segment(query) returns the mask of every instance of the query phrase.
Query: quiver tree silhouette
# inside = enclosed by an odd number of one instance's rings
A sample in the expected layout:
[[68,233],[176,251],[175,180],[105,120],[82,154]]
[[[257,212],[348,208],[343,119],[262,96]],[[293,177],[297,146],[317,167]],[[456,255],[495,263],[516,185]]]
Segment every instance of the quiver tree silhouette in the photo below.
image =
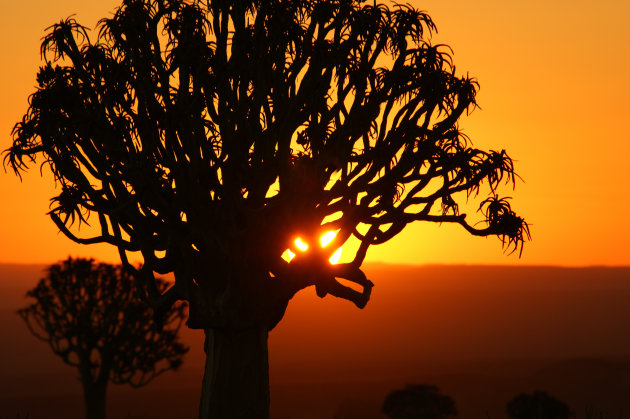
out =
[[386,398],[382,407],[382,411],[388,416],[393,419],[445,419],[456,416],[457,412],[454,401],[450,396],[439,394],[439,390],[436,386],[426,385],[408,385],[406,388],[392,392]]
[[[511,158],[504,152],[474,149],[459,127],[459,117],[475,108],[476,80],[456,74],[448,46],[431,44],[428,39],[436,27],[428,15],[410,6],[350,0],[270,1],[125,0],[112,17],[101,20],[95,36],[71,17],[50,27],[40,49],[44,60],[27,113],[13,130],[13,145],[6,151],[4,162],[19,175],[40,156],[61,187],[51,204],[50,217],[65,235],[79,244],[108,243],[118,248],[121,259],[153,306],[161,313],[177,300],[189,301],[189,327],[205,329],[207,358],[200,417],[268,417],[267,333],[278,323],[294,293],[313,285],[321,298],[330,293],[364,308],[373,286],[360,268],[370,246],[385,243],[414,221],[458,224],[475,236],[497,235],[509,251],[520,251],[529,234],[528,225],[497,192],[499,184],[514,184],[516,176]],[[360,243],[349,263],[331,264],[327,259],[353,236]],[[483,192],[489,196],[481,202],[478,220],[459,212],[458,202]],[[328,245],[300,253],[294,242],[297,237],[314,244],[328,230],[337,233]],[[74,226],[97,216],[100,232],[90,237],[80,236]],[[154,275],[174,272],[175,284],[163,293],[157,288]],[[297,255],[290,263],[281,257],[287,248]],[[141,269],[131,265],[131,257],[143,260]]]
[[574,417],[573,413],[569,407],[565,403],[543,391],[536,391],[531,394],[522,393],[514,397],[506,406],[509,419],[568,419]]
[[[99,263],[91,259],[69,259],[49,267],[46,275],[28,294],[35,302],[18,311],[32,333],[38,338],[48,343],[55,354],[61,357],[65,363],[78,368],[80,381],[83,385],[86,419],[104,419],[106,415],[106,390],[108,382],[141,387],[163,372],[177,369],[181,364],[184,355],[189,349],[179,341],[178,332],[185,318],[184,304],[175,304],[161,317],[162,325],[158,326],[152,319],[153,311],[137,294],[133,279],[121,266]],[[166,288],[166,282],[156,277],[156,286],[162,290]]]

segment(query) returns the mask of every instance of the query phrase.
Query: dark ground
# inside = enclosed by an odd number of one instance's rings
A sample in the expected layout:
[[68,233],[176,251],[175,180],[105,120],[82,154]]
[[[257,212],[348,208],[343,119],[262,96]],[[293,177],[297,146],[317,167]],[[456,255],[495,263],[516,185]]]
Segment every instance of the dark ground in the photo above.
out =
[[[374,264],[365,268],[375,285],[370,304],[363,310],[330,297],[320,301],[311,289],[295,297],[283,321],[270,335],[272,414],[273,418],[385,418],[379,412],[383,399],[391,391],[407,384],[434,384],[455,400],[461,418],[505,418],[505,404],[517,393],[542,389],[569,404],[582,419],[588,406],[617,418],[630,416],[630,268],[581,268],[450,266],[403,267]],[[73,369],[64,365],[44,344],[31,336],[15,311],[26,303],[24,295],[38,280],[42,266],[0,265],[0,419],[19,418],[82,418],[81,388]],[[109,418],[195,418],[198,401],[203,359],[201,332],[185,330],[183,338],[192,348],[180,371],[166,373],[145,388],[136,390],[123,386],[110,386],[108,396]]]

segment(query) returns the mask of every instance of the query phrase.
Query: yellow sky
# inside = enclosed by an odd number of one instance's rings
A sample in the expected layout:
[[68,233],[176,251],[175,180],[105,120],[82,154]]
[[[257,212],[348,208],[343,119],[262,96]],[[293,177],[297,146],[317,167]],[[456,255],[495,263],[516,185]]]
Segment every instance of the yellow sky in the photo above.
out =
[[[630,265],[630,223],[628,219],[630,202],[630,135],[625,127],[630,115],[630,28],[626,21],[630,14],[630,2],[625,0],[581,1],[513,1],[415,0],[411,4],[429,12],[440,29],[433,42],[449,44],[455,52],[454,59],[458,72],[474,75],[481,84],[478,100],[482,108],[463,120],[462,126],[478,148],[505,149],[516,160],[517,170],[524,180],[514,191],[504,190],[504,194],[512,196],[514,208],[532,224],[533,241],[527,244],[522,258],[504,256],[497,238],[474,238],[455,226],[412,225],[390,242],[370,250],[367,260],[415,264],[430,263],[600,265]],[[94,26],[98,19],[108,15],[119,2],[110,0],[87,2],[77,0],[13,2],[1,0],[3,12],[0,16],[0,78],[3,82],[0,98],[0,150],[10,146],[10,130],[26,109],[28,95],[34,90],[35,76],[39,62],[39,43],[45,27],[72,13],[85,26]],[[0,173],[0,262],[49,263],[70,255],[91,256],[116,262],[116,252],[107,246],[78,246],[66,239],[46,216],[52,185],[50,177],[40,178],[38,170],[33,169],[20,181],[11,173]]]

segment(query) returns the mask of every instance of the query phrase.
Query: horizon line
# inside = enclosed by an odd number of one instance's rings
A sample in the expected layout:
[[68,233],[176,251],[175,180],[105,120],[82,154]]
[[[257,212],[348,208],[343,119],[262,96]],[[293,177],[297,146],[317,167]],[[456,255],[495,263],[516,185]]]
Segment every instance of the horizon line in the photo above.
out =
[[[626,269],[630,269],[630,264],[626,265],[594,264],[576,265],[560,264],[526,263],[522,264],[512,263],[472,263],[466,262],[444,263],[437,262],[417,263],[398,263],[382,261],[367,261],[362,264],[362,267],[373,265],[391,266],[405,268],[442,267],[482,267],[505,268],[550,268],[573,269],[591,269],[595,268]],[[0,261],[0,266],[49,266],[64,259],[60,259],[53,262],[24,262]],[[95,261],[114,264],[122,264],[119,262],[112,262],[105,260],[94,258]]]

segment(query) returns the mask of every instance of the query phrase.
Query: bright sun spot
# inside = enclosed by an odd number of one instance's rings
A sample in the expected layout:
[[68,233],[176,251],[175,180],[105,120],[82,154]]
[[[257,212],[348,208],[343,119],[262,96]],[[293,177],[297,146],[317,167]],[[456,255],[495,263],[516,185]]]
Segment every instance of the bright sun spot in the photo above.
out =
[[320,241],[322,247],[324,247],[328,245],[334,238],[336,236],[336,232],[334,231],[330,231],[321,236]]
[[298,249],[302,251],[306,251],[308,249],[308,245],[307,244],[303,242],[301,238],[297,238],[294,243]]
[[[325,247],[333,240],[336,235],[336,231],[329,231],[321,236],[320,241],[321,247]],[[339,247],[329,259],[330,264],[335,264],[339,262],[343,250]],[[297,238],[294,242],[295,246],[301,251],[306,251],[309,246],[301,238]],[[282,256],[283,259],[289,262],[297,255],[289,249],[286,249]]]
[[295,256],[295,252],[294,254],[291,250],[287,249],[282,255],[282,257],[285,261],[290,262]]
[[335,253],[329,258],[329,262],[332,264],[335,264],[339,262],[340,258],[341,258],[342,250],[341,248],[340,248],[335,251]]

